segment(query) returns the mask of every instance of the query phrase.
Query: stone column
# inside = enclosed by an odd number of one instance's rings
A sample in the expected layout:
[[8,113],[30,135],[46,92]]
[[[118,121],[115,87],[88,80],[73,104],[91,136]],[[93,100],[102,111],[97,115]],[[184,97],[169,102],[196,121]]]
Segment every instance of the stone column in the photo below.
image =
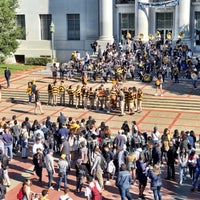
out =
[[114,40],[113,35],[113,0],[99,0],[99,20],[100,30],[100,34],[99,38],[98,43],[99,44],[101,45],[104,50],[107,43],[108,43],[112,44]]
[[136,36],[142,33],[144,36],[143,40],[146,41],[148,40],[149,28],[149,20],[148,22],[149,14],[149,8],[141,8],[138,3],[139,2],[149,3],[149,0],[136,0],[135,3],[135,32]]
[[184,35],[184,37],[185,39],[190,37],[190,19],[191,15],[190,17],[191,0],[179,0],[178,11],[179,11],[178,14],[178,33],[182,31],[183,31]]

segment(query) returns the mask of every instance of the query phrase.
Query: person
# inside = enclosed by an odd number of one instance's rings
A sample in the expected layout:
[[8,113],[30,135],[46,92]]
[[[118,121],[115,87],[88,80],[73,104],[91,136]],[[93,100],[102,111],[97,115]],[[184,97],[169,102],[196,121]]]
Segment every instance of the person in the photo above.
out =
[[65,92],[64,81],[62,80],[59,86],[59,91],[60,101],[60,105],[63,105],[64,107],[65,103]]
[[61,154],[60,158],[58,162],[59,173],[58,174],[59,177],[58,182],[58,191],[60,191],[62,179],[64,182],[64,188],[68,187],[67,186],[67,175],[69,167],[69,165],[66,159],[66,154]]
[[4,72],[5,77],[7,84],[7,88],[11,87],[10,86],[11,70],[10,72],[10,69],[7,67],[9,66],[7,66]]
[[56,106],[57,106],[57,100],[59,92],[59,87],[57,86],[57,82],[55,81],[52,86],[52,96],[53,104],[51,105]]
[[37,110],[39,106],[40,114],[44,114],[41,103],[40,99],[39,90],[36,90],[35,95],[35,105],[34,114],[37,115]]
[[28,82],[28,84],[27,88],[26,93],[28,96],[28,103],[30,104],[32,101],[32,82]]
[[0,184],[0,192],[1,190],[0,198],[1,200],[5,200],[5,196],[7,191],[6,192],[6,187],[2,184]]
[[10,131],[10,128],[9,127],[5,127],[4,132],[2,136],[2,138],[4,143],[4,147],[5,153],[8,157],[9,154],[10,158],[10,161],[12,161],[13,157],[13,137]]
[[53,176],[55,173],[54,164],[53,151],[51,148],[48,153],[44,158],[44,161],[48,175],[48,187],[49,189],[53,189],[52,183],[53,177]]
[[160,167],[160,166],[156,164],[157,165],[153,165],[155,166],[149,170],[149,174],[148,177],[150,178],[151,182],[151,190],[153,190],[154,200],[162,200],[162,195],[160,191],[161,190],[162,182]]
[[94,151],[94,163],[91,170],[91,174],[95,177],[96,175],[96,179],[97,178],[100,185],[101,189],[104,189],[103,175],[103,171],[100,164],[101,162],[102,156],[101,158],[101,153],[99,147],[96,147]]
[[188,153],[185,148],[184,150],[183,148],[183,151],[180,151],[178,155],[179,167],[179,184],[182,185],[183,180],[187,179],[186,178],[187,172],[187,166],[189,154]]
[[80,193],[82,189],[84,180],[84,178],[86,175],[87,173],[88,175],[88,169],[87,171],[86,164],[85,166],[82,162],[82,159],[78,159],[76,162],[75,168],[76,170],[76,192]]
[[48,100],[47,105],[53,105],[53,99],[52,88],[52,84],[50,83],[49,82],[47,90],[48,94]]
[[137,112],[140,113],[142,112],[142,104],[143,96],[143,92],[141,88],[139,88],[137,92]]
[[145,159],[144,154],[140,154],[139,158],[136,162],[137,172],[137,178],[139,182],[138,186],[139,188],[139,198],[144,199],[145,199],[145,198],[144,194],[143,194],[147,184],[147,171],[146,166],[144,162]]
[[21,145],[21,154],[22,158],[26,159],[28,157],[27,153],[28,145],[28,132],[25,125],[21,128],[20,142],[19,142]]
[[63,112],[60,112],[60,114],[57,119],[57,121],[59,125],[58,129],[59,127],[59,129],[62,128],[63,123],[64,124],[66,124],[67,118],[65,117]]
[[165,179],[170,180],[172,178],[174,181],[175,179],[175,160],[177,156],[176,149],[174,146],[172,141],[169,141],[169,150],[167,152],[167,178]]
[[49,200],[48,197],[48,190],[44,190],[46,189],[42,190],[41,194],[42,194],[39,200]]
[[69,189],[67,186],[64,190],[64,195],[61,195],[59,198],[59,200],[72,200],[72,198],[70,198],[68,194],[69,190]]
[[2,149],[0,149],[0,158],[1,168],[3,169],[3,173],[4,179],[8,187],[10,187],[11,183],[10,184],[10,179],[8,173],[9,161],[8,156],[7,156],[4,154]]
[[[196,186],[199,178],[200,172],[200,155],[198,155],[196,162],[196,166],[194,178],[192,184],[191,192],[192,190],[192,192],[195,191]],[[200,191],[200,182],[199,180],[198,187],[198,191]]]
[[126,200],[126,197],[129,200],[133,199],[132,198],[132,197],[130,193],[130,187],[132,179],[130,172],[127,169],[127,168],[125,164],[122,164],[120,167],[120,171],[117,176],[116,182],[116,186],[118,187],[120,193],[121,199],[122,200]]
[[156,90],[155,96],[159,95],[158,94],[158,90],[160,90],[160,96],[163,96],[163,89],[162,91],[163,80],[161,75],[160,74],[155,82]]
[[21,200],[31,200],[31,188],[32,184],[31,180],[27,178],[28,179],[25,179],[22,185],[23,197],[23,199]]
[[57,65],[56,67],[56,63],[53,63],[53,66],[51,67],[52,73],[52,75],[54,82],[57,82],[58,70]]
[[39,178],[39,182],[42,182],[42,172],[44,159],[42,151],[40,148],[37,148],[37,153],[33,155],[33,165],[34,163],[36,173]]
[[120,116],[124,116],[125,114],[125,109],[124,111],[125,105],[125,96],[123,90],[124,89],[121,89],[118,96],[119,96],[120,111],[121,112]]
[[99,181],[94,180],[92,176],[89,176],[88,179],[89,185],[86,187],[85,192],[85,196],[87,199],[88,200],[94,199],[96,200],[100,200],[102,199],[102,195],[101,192],[102,194],[101,188],[98,182]]

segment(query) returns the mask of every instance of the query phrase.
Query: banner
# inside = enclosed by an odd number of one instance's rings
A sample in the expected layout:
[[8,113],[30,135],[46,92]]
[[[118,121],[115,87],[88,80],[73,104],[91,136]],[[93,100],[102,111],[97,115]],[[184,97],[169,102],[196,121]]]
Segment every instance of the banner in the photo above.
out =
[[138,6],[140,9],[147,8],[160,8],[171,7],[175,6],[179,4],[179,0],[169,0],[171,1],[159,2],[146,3],[144,2],[138,2]]

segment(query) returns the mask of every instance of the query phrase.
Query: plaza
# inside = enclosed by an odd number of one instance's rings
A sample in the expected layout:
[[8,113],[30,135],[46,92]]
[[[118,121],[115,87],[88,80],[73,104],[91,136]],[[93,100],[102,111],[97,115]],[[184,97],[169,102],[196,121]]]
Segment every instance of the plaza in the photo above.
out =
[[[56,121],[57,118],[60,112],[64,112],[66,117],[72,117],[76,120],[86,119],[90,116],[94,117],[99,125],[103,121],[111,128],[113,137],[121,127],[122,123],[127,120],[130,126],[133,120],[137,121],[141,131],[146,131],[150,133],[155,125],[157,126],[161,134],[166,127],[170,129],[173,134],[174,129],[183,130],[194,130],[198,139],[200,127],[199,123],[200,117],[200,112],[198,106],[196,106],[200,100],[199,94],[200,92],[200,88],[194,90],[191,83],[191,80],[180,80],[180,84],[174,84],[171,80],[167,80],[163,85],[164,91],[164,97],[154,96],[155,90],[154,83],[145,83],[137,81],[128,81],[122,84],[125,86],[135,86],[143,89],[144,94],[143,109],[142,113],[137,113],[133,115],[126,115],[121,117],[116,113],[107,114],[103,112],[97,112],[89,110],[78,109],[60,106],[53,107],[46,105],[48,83],[52,83],[51,75],[47,74],[43,75],[42,71],[27,71],[29,72],[17,73],[12,75],[10,88],[2,90],[2,101],[0,105],[1,117],[6,117],[9,122],[14,114],[21,123],[27,115],[31,123],[36,119],[41,123],[45,120],[47,116],[51,116],[51,121]],[[43,181],[42,186],[36,182],[36,176],[32,174],[32,162],[31,151],[27,160],[22,160],[20,155],[16,155],[10,164],[9,173],[11,180],[11,185],[8,189],[6,199],[10,200],[14,200],[24,178],[29,176],[33,181],[33,185],[32,190],[37,193],[41,192],[42,188],[47,188],[47,182],[46,171],[44,168]],[[163,179],[163,185],[162,190],[164,200],[181,199],[195,200],[199,199],[199,192],[190,193],[191,181],[188,179],[186,183],[181,186],[178,185],[178,175],[176,181],[167,181]],[[28,98],[26,95],[27,82],[35,79],[37,86],[40,91],[43,104],[44,115],[34,115],[34,104],[28,104]],[[104,199],[120,199],[119,194],[114,181],[111,181],[111,184],[105,187],[103,194]],[[84,199],[84,193],[78,195],[74,193],[75,187],[75,173],[73,168],[68,177],[68,187],[71,189],[69,195],[74,199]],[[49,198],[54,200],[59,198],[57,197],[63,193],[55,190],[49,190]],[[173,99],[174,103],[167,108],[164,108],[163,99]],[[137,186],[132,186],[131,191],[133,199],[137,199],[138,191]],[[101,81],[97,80],[96,82],[89,82],[88,84],[93,87],[96,88],[101,85]],[[69,81],[65,81],[66,85],[72,84],[74,88],[77,84],[81,84],[76,80]],[[152,194],[148,193],[149,187],[149,183],[145,193],[148,200],[153,198]],[[177,108],[182,101],[186,108],[178,109]],[[0,79],[3,86],[6,85],[3,75]],[[166,171],[163,171],[163,178],[166,176]],[[188,108],[188,99],[191,103]],[[111,86],[111,81],[106,86]],[[156,101],[157,107],[153,106]],[[148,99],[152,99],[151,103]]]

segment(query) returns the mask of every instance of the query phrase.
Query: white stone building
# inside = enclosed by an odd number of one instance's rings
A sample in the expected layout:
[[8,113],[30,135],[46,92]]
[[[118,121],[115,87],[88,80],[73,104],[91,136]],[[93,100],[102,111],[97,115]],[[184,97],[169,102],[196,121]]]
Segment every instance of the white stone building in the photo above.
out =
[[[20,40],[20,45],[15,54],[17,60],[22,61],[27,57],[38,57],[43,56],[56,57],[60,63],[69,59],[73,50],[78,50],[83,58],[86,51],[92,52],[90,44],[96,40],[104,49],[107,42],[112,43],[115,39],[117,43],[123,41],[121,36],[126,36],[127,32],[131,33],[132,37],[136,37],[142,33],[144,41],[148,40],[149,33],[154,35],[158,31],[160,32],[162,41],[164,42],[169,31],[172,33],[172,41],[176,41],[180,32],[184,33],[183,41],[195,52],[200,52],[200,0],[19,0],[19,7],[17,10],[17,24],[23,27],[25,31],[24,37]],[[50,30],[51,21],[55,26],[53,35]]]

